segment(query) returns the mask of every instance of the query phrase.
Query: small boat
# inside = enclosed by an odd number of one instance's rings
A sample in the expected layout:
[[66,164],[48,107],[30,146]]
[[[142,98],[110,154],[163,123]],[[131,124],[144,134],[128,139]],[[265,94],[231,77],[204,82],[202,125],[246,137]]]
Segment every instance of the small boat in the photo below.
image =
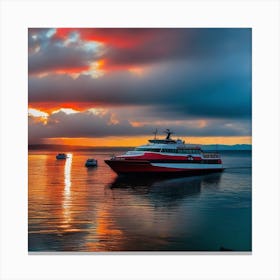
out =
[[60,153],[56,155],[56,159],[66,159],[67,157],[68,156],[64,153]]
[[87,159],[86,164],[85,162],[85,167],[96,167],[97,165],[97,160],[92,158],[91,159]]
[[171,174],[196,175],[214,172],[221,172],[224,170],[221,157],[218,153],[208,153],[202,150],[200,146],[196,145],[187,144],[180,139],[174,140],[169,136],[173,133],[168,129],[165,131],[167,135],[165,139],[156,139],[156,133],[154,139],[149,140],[149,144],[144,145],[137,147],[132,151],[129,151],[122,155],[114,156],[110,159],[104,162],[114,171],[118,174],[164,174]]

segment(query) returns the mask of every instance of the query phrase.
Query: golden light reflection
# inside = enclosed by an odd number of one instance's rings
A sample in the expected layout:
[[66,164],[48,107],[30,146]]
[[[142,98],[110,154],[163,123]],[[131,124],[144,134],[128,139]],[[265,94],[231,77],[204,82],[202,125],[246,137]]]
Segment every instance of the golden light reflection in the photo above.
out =
[[72,158],[72,154],[67,154],[67,157],[65,162],[64,173],[64,188],[63,199],[62,204],[63,202],[63,207],[64,227],[69,227],[69,223],[70,223],[72,219],[71,214],[71,209],[70,211],[71,205],[71,174]]
[[116,228],[113,221],[110,218],[111,213],[107,210],[101,209],[97,211],[96,224],[96,231],[93,235],[89,235],[89,239],[96,240],[111,240],[111,242],[107,243],[93,241],[89,241],[84,245],[87,249],[87,251],[102,251],[115,250],[120,248],[124,234],[122,230]]
[[[133,147],[145,144],[148,140],[153,138],[153,135],[147,135],[145,136],[132,137],[128,136],[118,137],[94,138],[46,138],[44,141],[45,144],[59,144],[68,145],[87,146],[106,147],[104,146],[113,147]],[[200,144],[204,145],[211,144],[222,144],[226,145],[245,144],[252,144],[252,136],[242,136],[240,137],[183,137],[181,138],[187,142],[185,143],[194,144]],[[178,137],[174,136],[175,140]]]

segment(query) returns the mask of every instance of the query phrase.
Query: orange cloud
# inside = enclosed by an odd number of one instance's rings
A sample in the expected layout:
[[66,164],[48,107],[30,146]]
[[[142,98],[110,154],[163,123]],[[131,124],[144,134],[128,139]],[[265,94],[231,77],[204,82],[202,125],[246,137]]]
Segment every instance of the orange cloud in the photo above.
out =
[[72,31],[77,30],[74,28],[58,28],[57,27],[56,32],[53,37],[54,39],[58,39],[65,40]]
[[82,40],[87,41],[94,41],[115,46],[122,48],[129,48],[137,45],[153,37],[155,33],[153,29],[147,29],[133,28],[129,29],[103,28],[57,28],[55,33],[54,38],[63,40],[67,39],[71,32],[78,32]]
[[[159,35],[159,30],[155,30],[151,28],[146,29],[134,28],[129,29],[101,28],[57,28],[53,39],[66,40],[71,32],[77,32],[82,40],[86,42],[98,42],[108,46],[109,47],[108,52],[97,62],[98,70],[109,71],[121,71],[125,70],[137,75],[143,74],[143,68],[138,67],[143,64],[142,59],[145,63],[141,53],[145,53],[145,47],[143,51],[141,47]],[[137,59],[137,61],[130,61],[129,57],[135,57],[135,53],[140,55],[141,59]],[[157,53],[159,53],[163,46],[157,46]],[[126,53],[128,51],[131,53]]]
[[96,70],[105,71],[105,72],[110,71],[129,71],[129,72],[138,76],[140,76],[144,73],[144,69],[143,68],[130,63],[117,64],[113,63],[108,59],[104,58],[104,59],[97,61],[96,66]]
[[45,102],[41,103],[29,103],[29,109],[33,109],[38,110],[44,112],[48,114],[51,114],[52,112],[60,110],[62,108],[67,109],[71,109],[77,111],[82,111],[91,108],[96,107],[91,103],[75,103],[63,102],[58,104],[50,102]]
[[90,69],[90,65],[84,65],[86,66],[70,67],[60,67],[58,66],[57,68],[51,69],[46,70],[46,72],[42,72],[36,73],[37,72],[31,73],[28,74],[33,75],[40,77],[43,77],[49,74],[53,74],[62,75],[67,74],[71,76],[72,75],[80,74],[86,71],[89,71]]
[[56,69],[53,71],[57,74],[74,74],[89,70],[90,69],[90,65],[84,65],[86,66],[70,67],[65,67]]

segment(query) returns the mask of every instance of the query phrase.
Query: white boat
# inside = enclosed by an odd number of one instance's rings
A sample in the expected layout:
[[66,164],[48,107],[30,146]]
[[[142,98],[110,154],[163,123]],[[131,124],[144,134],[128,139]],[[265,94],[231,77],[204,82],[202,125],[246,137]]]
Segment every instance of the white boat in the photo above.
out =
[[134,151],[129,151],[125,154],[113,157],[109,160],[105,160],[105,163],[111,167],[117,174],[143,173],[147,174],[182,174],[189,175],[202,174],[212,172],[220,172],[224,170],[221,157],[218,153],[207,153],[201,149],[201,147],[197,145],[186,144],[180,139],[174,140],[169,136],[173,133],[169,130],[166,130],[167,135],[165,139],[156,139],[149,140],[149,144],[143,145],[135,148]]
[[66,159],[67,157],[68,156],[64,153],[60,153],[56,155],[56,159]]
[[97,160],[92,158],[89,159],[88,158],[85,164],[86,167],[96,167],[97,165]]

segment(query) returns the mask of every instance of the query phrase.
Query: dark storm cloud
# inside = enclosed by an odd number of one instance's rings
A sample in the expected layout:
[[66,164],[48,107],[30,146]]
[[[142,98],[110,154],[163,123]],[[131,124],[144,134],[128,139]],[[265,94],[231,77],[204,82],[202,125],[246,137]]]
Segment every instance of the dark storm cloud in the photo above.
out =
[[[114,45],[108,48],[108,52],[106,54],[106,58],[111,65],[137,65],[146,64],[177,59],[183,59],[206,58],[213,55],[226,56],[235,53],[246,52],[249,56],[251,52],[251,44],[250,39],[251,29],[226,29],[222,28],[204,29],[183,29],[178,28],[174,29],[171,28],[167,29],[147,29],[146,38],[131,48],[120,47]],[[148,36],[152,34],[154,36]]]
[[[51,115],[48,120],[47,125],[37,121],[35,117],[29,117],[29,138],[30,140],[34,139],[56,137],[95,137],[118,136],[136,136],[152,134],[156,126],[153,123],[144,125],[140,127],[133,127],[129,121],[125,119],[121,119],[114,123],[112,121],[113,116],[111,112],[108,112],[102,115],[97,115],[87,112],[72,114],[68,115],[62,112],[58,112]],[[187,121],[185,125],[173,123],[172,128],[176,133],[177,136],[245,136],[250,134],[250,122],[232,122],[230,123],[226,120],[222,121],[208,121],[203,128],[199,127],[196,122],[192,123]],[[164,122],[161,124],[157,124],[158,131],[161,133],[166,129],[166,125]]]
[[105,44],[105,49],[104,56],[108,67],[117,67],[146,64],[177,59],[200,57],[206,57],[214,54],[226,55],[235,52],[246,52],[250,53],[251,49],[250,40],[250,29],[226,28],[133,28],[97,28],[67,29],[67,28],[58,29],[54,37],[59,40],[65,40],[72,32],[78,32],[82,40],[89,41],[97,41]]
[[[233,55],[230,59],[217,57],[209,58],[206,60],[197,60],[181,61],[159,64],[151,69],[150,72],[142,77],[137,77],[125,72],[113,72],[97,79],[93,79],[89,76],[81,76],[75,80],[66,75],[58,77],[53,76],[49,76],[39,79],[34,77],[29,79],[29,103],[34,103],[51,102],[55,103],[72,102],[92,104],[94,105],[99,104],[109,106],[134,105],[153,105],[155,113],[158,111],[187,116],[194,116],[218,118],[238,117],[249,118],[251,114],[251,71],[249,58],[246,62],[244,56]],[[237,67],[231,65],[234,61],[240,66]]]
[[62,47],[58,45],[53,45],[41,51],[36,53],[29,57],[29,74],[39,73],[59,70],[63,70],[68,69],[73,72],[77,69],[79,72],[84,69],[88,69],[90,63],[94,56],[93,52],[87,52],[78,48],[68,48]]

